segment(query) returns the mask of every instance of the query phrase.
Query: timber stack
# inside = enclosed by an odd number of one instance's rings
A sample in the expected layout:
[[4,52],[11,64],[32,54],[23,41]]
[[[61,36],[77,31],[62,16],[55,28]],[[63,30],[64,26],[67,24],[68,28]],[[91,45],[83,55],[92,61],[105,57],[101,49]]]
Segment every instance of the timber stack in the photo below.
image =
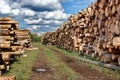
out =
[[19,30],[18,23],[19,22],[15,21],[8,17],[5,18],[0,18],[0,71],[5,70],[9,70],[10,59],[16,56],[20,56],[23,52],[24,54],[24,49],[26,48],[30,48],[31,44],[30,40],[31,41],[29,33],[31,33],[27,30]]
[[54,32],[49,32],[44,34],[42,38],[42,43],[45,44],[49,44],[64,48],[68,50],[72,50],[77,51],[85,55],[89,55],[98,59],[105,63],[120,65],[120,0],[97,0],[97,1],[93,3],[87,8],[83,10],[78,12],[78,14],[73,15],[69,17],[68,21],[61,25],[59,29],[58,29]]

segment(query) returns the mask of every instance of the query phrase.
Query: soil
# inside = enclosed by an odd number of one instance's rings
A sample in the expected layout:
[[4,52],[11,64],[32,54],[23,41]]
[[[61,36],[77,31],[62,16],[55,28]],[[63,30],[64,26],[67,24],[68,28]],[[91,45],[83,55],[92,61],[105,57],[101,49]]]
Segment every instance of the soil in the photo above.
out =
[[[117,80],[116,78],[112,78],[112,77],[106,75],[106,74],[98,72],[97,70],[93,69],[92,69],[88,66],[84,64],[79,62],[78,64],[78,60],[74,58],[70,57],[55,49],[51,48],[48,49],[51,49],[55,54],[57,58],[58,56],[61,60],[62,61],[67,65],[68,65],[68,67],[75,71],[78,75],[79,76],[78,80]],[[53,78],[56,76],[53,76],[53,70],[51,69],[47,66],[47,62],[44,56],[44,51],[45,50],[41,49],[39,54],[38,56],[38,60],[36,61],[35,62],[33,66],[31,74],[29,80],[57,80]],[[44,69],[47,71],[40,72],[35,70],[37,69]],[[81,77],[82,75],[82,79]]]

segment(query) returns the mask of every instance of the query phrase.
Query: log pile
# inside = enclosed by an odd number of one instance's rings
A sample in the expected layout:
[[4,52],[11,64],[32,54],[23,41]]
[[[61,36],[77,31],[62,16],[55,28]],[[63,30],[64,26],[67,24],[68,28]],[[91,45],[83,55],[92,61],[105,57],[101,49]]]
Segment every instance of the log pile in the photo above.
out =
[[54,32],[49,32],[44,34],[42,38],[42,43],[45,44],[49,44],[64,48],[68,50],[72,50],[77,51],[85,55],[89,55],[98,59],[102,61],[103,62],[111,64],[120,65],[120,0],[97,0],[97,1],[93,3],[87,8],[83,10],[78,12],[78,14],[73,15],[69,17],[68,21],[61,25],[59,29],[58,29]]
[[9,66],[11,57],[13,57],[21,55],[24,51],[25,48],[29,48],[31,46],[31,42],[29,41],[31,41],[30,37],[29,32],[28,30],[19,30],[18,23],[19,22],[15,21],[8,17],[4,18],[0,18],[0,71],[4,69],[9,70]]

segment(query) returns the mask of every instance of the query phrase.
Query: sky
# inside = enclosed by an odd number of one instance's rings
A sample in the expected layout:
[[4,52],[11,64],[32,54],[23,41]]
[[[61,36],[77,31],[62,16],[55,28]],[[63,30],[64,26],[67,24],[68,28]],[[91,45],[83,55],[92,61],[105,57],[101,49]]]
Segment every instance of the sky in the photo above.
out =
[[68,17],[73,14],[77,14],[78,12],[79,11],[88,7],[91,3],[92,2],[94,2],[94,0],[0,0],[0,17],[11,17],[19,22],[19,25],[20,29],[28,29],[33,33],[35,33],[39,35],[44,34],[42,33],[54,31],[62,24],[66,21],[67,21]]

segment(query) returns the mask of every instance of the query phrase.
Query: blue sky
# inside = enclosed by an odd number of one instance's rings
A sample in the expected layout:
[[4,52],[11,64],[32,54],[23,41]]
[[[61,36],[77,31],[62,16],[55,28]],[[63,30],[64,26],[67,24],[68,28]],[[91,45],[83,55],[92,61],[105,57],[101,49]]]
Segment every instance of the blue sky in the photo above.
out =
[[64,9],[65,9],[65,13],[70,14],[74,14],[78,13],[78,11],[86,8],[92,3],[90,2],[94,2],[94,0],[65,0],[65,1],[61,3]]
[[56,30],[59,26],[65,22],[69,16],[73,14],[77,14],[79,10],[81,10],[86,8],[95,0],[0,0],[0,17],[8,16],[11,17],[19,22],[19,27],[22,29],[28,29],[33,33],[41,34],[43,33],[52,31]]

